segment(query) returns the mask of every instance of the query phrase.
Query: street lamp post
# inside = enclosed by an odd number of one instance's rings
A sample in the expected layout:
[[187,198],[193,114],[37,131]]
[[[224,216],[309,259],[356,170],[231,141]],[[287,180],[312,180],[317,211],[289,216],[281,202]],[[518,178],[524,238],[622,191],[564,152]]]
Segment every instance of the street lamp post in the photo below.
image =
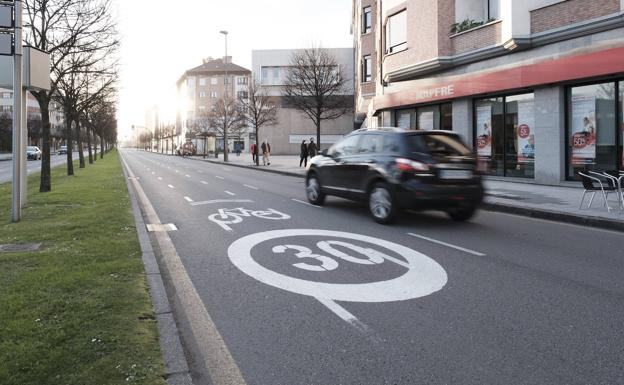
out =
[[228,129],[227,115],[228,101],[228,87],[227,54],[227,41],[228,31],[223,30],[219,32],[224,35],[225,41],[225,56],[223,61],[224,63],[225,73],[224,88],[225,86],[224,109],[224,121],[223,130],[224,152],[224,162],[228,162],[228,137],[227,133]]

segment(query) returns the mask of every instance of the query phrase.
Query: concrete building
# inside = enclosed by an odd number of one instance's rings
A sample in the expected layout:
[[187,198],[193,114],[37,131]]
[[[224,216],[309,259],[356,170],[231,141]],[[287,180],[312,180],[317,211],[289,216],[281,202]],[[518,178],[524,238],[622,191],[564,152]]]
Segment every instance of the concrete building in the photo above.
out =
[[624,0],[583,1],[579,0],[435,0],[353,0],[352,24],[356,51],[356,117],[367,126],[398,126],[410,129],[444,129],[459,132],[476,150],[482,171],[491,176],[554,185],[575,179],[578,171],[624,168],[622,149],[624,138]]
[[[177,82],[178,96],[178,117],[176,125],[175,145],[179,146],[187,140],[191,140],[196,144],[198,153],[204,153],[204,143],[208,144],[205,152],[213,152],[217,149],[224,149],[223,136],[215,135],[213,130],[197,128],[200,122],[213,107],[219,99],[223,97],[227,91],[228,97],[241,98],[246,98],[248,94],[251,75],[251,71],[233,63],[230,56],[225,58],[215,59],[210,58],[203,60],[203,64],[187,71]],[[229,150],[233,151],[235,145],[241,146],[243,150],[249,148],[249,136],[246,129],[239,138],[233,135],[229,137]],[[208,138],[205,142],[206,134],[208,134]]]
[[[293,55],[298,50],[288,49],[280,49],[276,50],[252,50],[252,68],[254,81],[275,98],[275,102],[278,107],[278,124],[274,126],[262,127],[259,136],[259,143],[267,139],[271,144],[273,154],[299,154],[301,141],[312,137],[316,138],[316,128],[311,120],[300,111],[289,107],[284,103],[283,88],[284,81]],[[323,121],[321,128],[321,148],[326,148],[353,130],[353,113],[350,112],[337,119]],[[348,78],[347,85],[344,96],[352,100],[354,83],[353,54],[353,48],[337,48],[328,50],[335,58],[344,76]]]

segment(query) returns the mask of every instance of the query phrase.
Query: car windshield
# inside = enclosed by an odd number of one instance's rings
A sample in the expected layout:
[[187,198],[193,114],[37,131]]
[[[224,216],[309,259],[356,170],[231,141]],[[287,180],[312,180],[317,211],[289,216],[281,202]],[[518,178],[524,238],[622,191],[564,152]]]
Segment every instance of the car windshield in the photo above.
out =
[[471,151],[455,137],[448,135],[432,134],[430,135],[408,135],[406,139],[407,145],[410,152],[428,153],[434,155],[457,156],[467,156],[471,155]]
[[36,151],[37,149],[37,147],[32,146],[28,146],[27,149],[27,151]]

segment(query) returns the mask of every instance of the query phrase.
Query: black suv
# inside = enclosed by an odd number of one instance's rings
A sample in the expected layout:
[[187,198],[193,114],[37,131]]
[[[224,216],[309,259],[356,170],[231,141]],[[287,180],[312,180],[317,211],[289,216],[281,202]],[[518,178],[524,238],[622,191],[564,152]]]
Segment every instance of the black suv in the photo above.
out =
[[327,194],[358,200],[366,200],[373,218],[380,223],[390,223],[402,209],[428,210],[433,209],[446,211],[452,219],[460,221],[471,219],[483,198],[484,192],[480,176],[475,172],[475,158],[471,150],[464,145],[457,134],[449,131],[409,131],[393,128],[361,129],[353,132],[312,160],[306,179],[306,195],[311,204],[322,205]]

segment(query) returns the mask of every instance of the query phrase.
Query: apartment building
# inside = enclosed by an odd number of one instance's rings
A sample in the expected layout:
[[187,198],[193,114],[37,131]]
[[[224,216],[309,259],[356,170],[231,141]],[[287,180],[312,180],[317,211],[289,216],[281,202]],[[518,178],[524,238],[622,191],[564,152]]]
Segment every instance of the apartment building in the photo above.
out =
[[[28,140],[29,145],[36,145],[41,146],[41,128],[40,124],[41,116],[41,112],[37,100],[29,93],[27,93],[26,114],[29,127],[29,132],[32,133]],[[61,108],[56,102],[51,102],[50,106],[51,142],[51,148],[55,149],[59,147],[63,137],[65,136],[64,130],[65,126],[63,113]],[[0,88],[0,117],[5,117],[12,120],[13,102],[13,93],[12,89]],[[4,130],[0,134],[0,150],[7,150],[10,146],[12,133]]]
[[356,50],[356,119],[368,126],[395,126],[417,130],[454,130],[475,148],[481,170],[490,176],[558,186],[576,178],[578,171],[623,168],[624,116],[624,0],[523,0],[353,0],[352,28]]
[[[237,98],[247,98],[248,94],[251,75],[251,71],[233,63],[231,56],[217,59],[210,58],[203,60],[202,65],[187,71],[177,82],[178,96],[178,116],[174,144],[178,147],[187,140],[191,140],[196,144],[198,153],[203,153],[205,142],[208,146],[206,152],[218,150],[222,151],[224,147],[223,137],[210,135],[215,139],[204,141],[204,133],[200,133],[201,138],[198,138],[196,126],[199,120],[203,118],[208,114],[219,99],[225,96]],[[243,150],[249,148],[249,136],[246,131],[240,138],[234,137],[229,137],[228,144],[230,151],[234,150],[235,144]]]
[[[312,138],[316,141],[316,128],[312,121],[302,112],[289,106],[284,99],[283,86],[291,61],[292,55],[298,51],[297,49],[277,49],[273,50],[252,50],[252,65],[254,81],[274,99],[277,109],[278,124],[274,126],[261,127],[259,142],[268,140],[271,144],[273,154],[299,154],[302,141]],[[321,128],[321,148],[326,148],[353,130],[354,126],[354,117],[352,111],[336,119],[323,121]],[[354,77],[353,58],[354,52],[352,48],[334,48],[328,50],[335,59],[343,75],[348,78],[344,96],[352,101],[354,89]]]

